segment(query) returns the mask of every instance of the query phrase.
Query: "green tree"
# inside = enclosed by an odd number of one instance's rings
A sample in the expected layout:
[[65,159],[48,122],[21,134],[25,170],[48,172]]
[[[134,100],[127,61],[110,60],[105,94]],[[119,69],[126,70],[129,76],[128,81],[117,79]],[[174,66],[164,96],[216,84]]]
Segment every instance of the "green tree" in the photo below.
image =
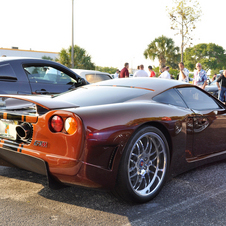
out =
[[48,56],[45,56],[45,54],[42,58],[42,59],[47,60],[53,61],[53,58],[52,58]]
[[118,68],[110,67],[105,67],[97,66],[96,65],[95,70],[108,73],[111,74],[115,74],[115,73],[117,69]]
[[177,69],[170,69],[169,72],[173,77],[175,79],[177,79],[177,77],[180,71]]
[[185,51],[185,65],[190,71],[195,69],[195,66],[197,62],[201,63],[203,68],[207,71],[211,69],[211,70],[215,70],[218,71],[226,66],[226,56],[225,51],[222,47],[217,45],[213,43],[205,44],[206,43],[203,43],[196,45],[193,47],[187,48]]
[[[85,49],[78,47],[80,46],[75,45],[74,48],[74,68],[79,69],[83,69],[94,70],[95,68],[95,64],[91,62],[91,56],[87,54]],[[63,48],[59,54],[59,62],[64,65],[68,67],[71,67],[71,53],[72,47],[70,46],[67,50]]]
[[174,0],[173,2],[175,6],[170,9],[167,7],[168,14],[171,21],[171,29],[175,30],[177,31],[176,35],[181,35],[181,62],[183,62],[183,59],[184,47],[189,44],[193,44],[190,42],[192,41],[191,32],[196,28],[195,23],[200,19],[202,12],[198,1],[196,0]]
[[153,70],[155,73],[157,78],[160,74],[160,72],[159,74],[160,70],[159,66],[155,67],[157,66],[153,66]]
[[173,68],[176,68],[178,64],[178,57],[180,57],[179,51],[179,47],[176,47],[173,40],[174,39],[168,38],[165,36],[161,36],[157,38],[150,43],[147,48],[144,52],[144,55],[146,59],[149,58],[154,61],[156,59],[158,59],[159,63],[159,67],[162,68],[162,66],[168,65],[169,66]]

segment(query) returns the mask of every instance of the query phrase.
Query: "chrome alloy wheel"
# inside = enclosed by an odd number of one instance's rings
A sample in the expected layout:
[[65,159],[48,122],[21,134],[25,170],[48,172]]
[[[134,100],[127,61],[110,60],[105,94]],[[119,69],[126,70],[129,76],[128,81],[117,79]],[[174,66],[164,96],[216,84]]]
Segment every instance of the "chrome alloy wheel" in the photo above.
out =
[[165,177],[167,166],[167,157],[165,144],[161,137],[157,134],[153,132],[147,132],[139,137],[135,142],[131,150],[128,163],[128,176],[131,187],[135,193],[142,197],[150,195],[156,191],[161,185]]

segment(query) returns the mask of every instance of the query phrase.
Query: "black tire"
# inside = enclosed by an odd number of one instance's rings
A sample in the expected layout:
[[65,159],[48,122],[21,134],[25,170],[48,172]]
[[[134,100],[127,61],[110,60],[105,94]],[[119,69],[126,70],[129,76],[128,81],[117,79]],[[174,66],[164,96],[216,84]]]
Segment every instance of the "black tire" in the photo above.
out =
[[162,132],[158,129],[152,126],[148,126],[141,129],[134,135],[128,144],[123,153],[119,168],[117,182],[115,190],[116,194],[125,200],[129,202],[133,202],[142,203],[147,202],[154,198],[161,190],[166,180],[167,174],[169,170],[169,149],[167,141],[165,137]]

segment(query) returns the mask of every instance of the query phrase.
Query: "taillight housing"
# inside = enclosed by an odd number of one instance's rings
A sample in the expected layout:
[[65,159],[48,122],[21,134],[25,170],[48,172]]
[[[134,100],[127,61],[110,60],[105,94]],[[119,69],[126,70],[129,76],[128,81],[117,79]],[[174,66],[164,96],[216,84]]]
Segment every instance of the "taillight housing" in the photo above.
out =
[[50,127],[53,132],[60,132],[62,131],[64,127],[64,122],[63,120],[60,116],[56,115],[55,115],[51,118],[50,123]]
[[51,117],[49,121],[49,127],[52,132],[61,132],[66,133],[71,135],[77,132],[78,128],[78,124],[77,120],[73,117],[68,117],[56,115],[55,115]]
[[70,117],[68,117],[65,121],[64,127],[67,133],[70,134],[74,134],[77,130],[78,126],[77,122],[74,118]]

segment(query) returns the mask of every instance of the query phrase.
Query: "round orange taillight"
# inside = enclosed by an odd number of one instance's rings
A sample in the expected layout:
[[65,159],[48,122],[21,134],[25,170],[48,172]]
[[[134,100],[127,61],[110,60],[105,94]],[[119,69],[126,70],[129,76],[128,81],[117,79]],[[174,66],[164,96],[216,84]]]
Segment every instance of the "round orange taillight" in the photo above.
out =
[[70,117],[66,119],[65,122],[65,126],[64,124],[65,130],[66,130],[68,134],[74,134],[77,130],[77,122],[74,118]]
[[54,132],[61,132],[63,128],[64,122],[63,124],[63,120],[60,116],[56,115],[52,117],[50,123],[51,127]]

